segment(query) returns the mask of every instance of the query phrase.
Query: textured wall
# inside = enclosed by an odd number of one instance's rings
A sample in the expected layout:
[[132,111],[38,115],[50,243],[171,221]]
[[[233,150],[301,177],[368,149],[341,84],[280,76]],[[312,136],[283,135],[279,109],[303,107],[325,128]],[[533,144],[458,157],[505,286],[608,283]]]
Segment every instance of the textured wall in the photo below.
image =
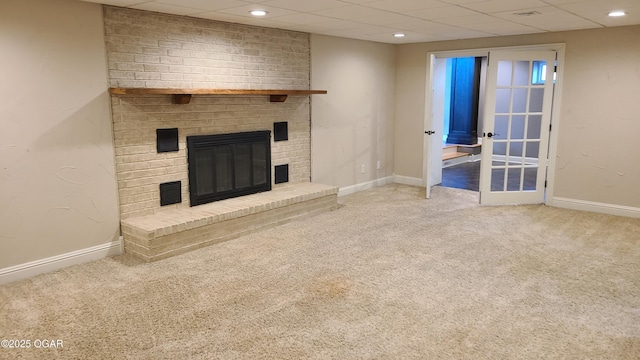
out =
[[[394,45],[319,35],[312,35],[312,88],[327,89],[328,94],[313,98],[312,119],[312,181],[342,187],[346,187],[365,183],[393,175],[393,148],[395,88],[395,49]],[[376,168],[379,160],[380,168]],[[365,169],[363,174],[362,165]]]
[[0,4],[0,84],[0,188],[0,269],[107,244],[117,240],[119,235],[119,225],[111,125],[101,10],[100,5],[70,0],[2,0]]
[[[186,136],[258,130],[273,130],[273,122],[289,121],[289,141],[272,142],[272,166],[289,163],[290,183],[306,182],[310,181],[310,101],[308,96],[290,96],[285,103],[270,103],[268,96],[216,96],[194,95],[189,105],[173,105],[169,95],[153,96],[111,96],[121,218],[147,214],[171,208],[189,206]],[[111,86],[118,87],[296,89],[309,89],[309,34],[232,24],[111,7],[105,7],[105,18],[107,53]],[[157,128],[179,128],[179,152],[156,154],[156,132]],[[159,183],[182,180],[183,203],[160,208]]]

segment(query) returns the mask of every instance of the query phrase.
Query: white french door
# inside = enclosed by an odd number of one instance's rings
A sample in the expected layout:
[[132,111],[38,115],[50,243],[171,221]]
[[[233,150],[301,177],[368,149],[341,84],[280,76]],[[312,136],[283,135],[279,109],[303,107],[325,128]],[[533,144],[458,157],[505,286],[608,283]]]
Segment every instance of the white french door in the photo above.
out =
[[[427,95],[426,104],[432,105],[427,107],[429,115],[425,117],[425,132],[423,154],[424,154],[423,169],[423,177],[426,189],[425,196],[428,200],[431,196],[431,187],[442,180],[436,182],[436,170],[441,172],[442,146],[442,141],[437,139],[442,139],[442,135],[443,125],[441,120],[438,125],[434,119],[433,106],[432,107],[434,90],[432,82],[427,88]],[[430,61],[428,70],[430,79],[434,78],[436,58],[434,55],[429,55]]]
[[532,204],[544,202],[548,152],[556,54],[556,51],[490,51],[487,73],[486,95],[481,164],[480,191],[480,203],[485,205],[508,204]]

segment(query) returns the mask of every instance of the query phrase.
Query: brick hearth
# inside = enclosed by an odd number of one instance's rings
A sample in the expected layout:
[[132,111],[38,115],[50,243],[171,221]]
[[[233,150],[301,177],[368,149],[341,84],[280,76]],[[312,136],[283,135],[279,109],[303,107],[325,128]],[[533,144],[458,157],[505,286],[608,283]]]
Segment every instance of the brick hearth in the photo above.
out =
[[216,202],[186,209],[177,209],[156,214],[122,220],[122,230],[125,243],[125,251],[146,261],[153,261],[183,253],[192,250],[286,223],[292,220],[311,216],[319,213],[337,209],[337,188],[321,184],[303,183],[286,186],[270,191]]

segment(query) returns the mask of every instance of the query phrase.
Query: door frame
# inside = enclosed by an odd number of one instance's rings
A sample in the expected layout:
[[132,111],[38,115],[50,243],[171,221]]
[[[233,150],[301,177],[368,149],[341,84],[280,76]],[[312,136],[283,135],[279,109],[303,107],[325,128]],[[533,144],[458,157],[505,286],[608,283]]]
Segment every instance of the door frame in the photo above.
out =
[[563,75],[566,43],[552,43],[550,44],[528,45],[484,48],[441,51],[431,51],[427,53],[424,125],[424,136],[422,153],[423,163],[423,183],[426,189],[426,198],[430,198],[430,173],[433,169],[429,160],[431,151],[430,146],[434,146],[426,132],[433,128],[433,114],[434,64],[433,59],[464,57],[488,56],[490,51],[499,51],[538,50],[555,51],[557,55],[557,63],[556,80],[552,99],[551,120],[551,132],[549,138],[549,146],[547,168],[547,185],[544,203],[552,203],[554,196],[555,169],[558,146],[557,142],[559,132],[561,100],[562,96]]

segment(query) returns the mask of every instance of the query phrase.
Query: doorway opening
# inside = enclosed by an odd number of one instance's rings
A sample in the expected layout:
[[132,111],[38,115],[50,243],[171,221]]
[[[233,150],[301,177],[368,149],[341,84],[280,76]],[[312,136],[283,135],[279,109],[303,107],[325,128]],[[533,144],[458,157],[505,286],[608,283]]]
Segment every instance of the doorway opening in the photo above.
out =
[[[556,152],[557,132],[550,127],[551,119],[557,112],[551,109],[560,94],[555,82],[561,78],[557,70],[564,60],[564,44],[546,45],[503,49],[433,53],[429,54],[428,70],[427,115],[425,122],[425,135],[437,133],[441,136],[425,136],[424,177],[429,198],[430,186],[438,185],[480,192],[480,204],[545,203],[545,194],[552,194],[554,156]],[[547,178],[550,185],[547,189]]]
[[482,137],[477,135],[483,128],[483,115],[485,96],[484,88],[486,80],[487,56],[466,57],[455,57],[435,58],[434,67],[433,107],[434,113],[434,122],[442,120],[442,154],[440,167],[435,166],[433,171],[439,172],[436,176],[441,180],[439,186],[464,189],[478,192],[480,179],[480,158],[482,146]]

